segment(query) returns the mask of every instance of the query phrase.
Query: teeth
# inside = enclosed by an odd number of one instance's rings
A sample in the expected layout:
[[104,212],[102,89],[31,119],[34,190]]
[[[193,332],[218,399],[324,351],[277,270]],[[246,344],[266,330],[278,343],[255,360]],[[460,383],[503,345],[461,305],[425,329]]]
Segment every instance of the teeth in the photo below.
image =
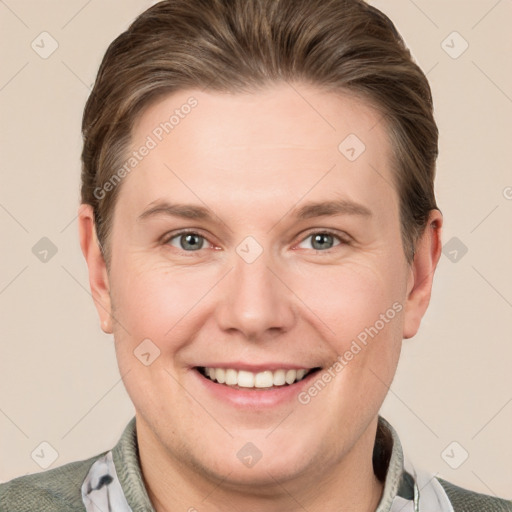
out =
[[226,373],[224,369],[223,369],[220,368],[215,371],[215,376],[218,382],[222,384],[225,383],[226,379]]
[[309,371],[302,369],[298,370],[292,369],[289,370],[281,369],[274,371],[267,370],[262,372],[256,373],[243,370],[238,371],[234,369],[214,368],[208,367],[203,370],[205,374],[211,381],[216,381],[221,384],[225,384],[231,386],[237,386],[245,388],[270,388],[274,386],[283,386],[286,384],[290,385],[303,379]]
[[[224,382],[228,385],[237,385],[238,381],[238,373],[237,371],[232,369],[228,369],[227,371],[226,369],[226,382]],[[215,374],[213,374],[213,376],[212,380],[215,380]]]
[[297,375],[297,371],[295,370],[288,370],[286,373],[285,380],[287,384],[292,384],[296,379]]
[[[249,388],[254,387],[255,375],[251,372],[243,371],[239,371],[238,374],[238,385],[241,387],[245,387]],[[215,374],[217,370],[214,370]],[[215,375],[215,379],[217,379],[216,375]]]
[[258,388],[265,388],[272,387],[273,385],[273,373],[270,371],[266,371],[258,373],[257,373],[254,378],[254,386]]
[[275,386],[279,386],[284,385],[286,381],[285,378],[286,373],[285,370],[278,370],[273,373],[273,383]]

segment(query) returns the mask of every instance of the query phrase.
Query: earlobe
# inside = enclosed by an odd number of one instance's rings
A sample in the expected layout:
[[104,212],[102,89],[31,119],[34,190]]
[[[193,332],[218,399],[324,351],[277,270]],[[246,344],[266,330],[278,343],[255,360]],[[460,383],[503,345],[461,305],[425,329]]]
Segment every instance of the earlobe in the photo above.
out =
[[88,267],[90,288],[93,299],[100,318],[100,324],[103,331],[108,334],[112,334],[112,309],[110,295],[110,289],[108,275],[105,262],[96,233],[93,210],[91,205],[83,204],[79,206],[78,215],[78,223],[80,246]]
[[428,222],[424,232],[417,244],[414,260],[410,268],[405,309],[403,337],[405,339],[412,338],[418,331],[421,321],[428,307],[431,295],[434,274],[442,251],[442,242],[441,238],[443,219],[441,212],[438,210],[431,210]]

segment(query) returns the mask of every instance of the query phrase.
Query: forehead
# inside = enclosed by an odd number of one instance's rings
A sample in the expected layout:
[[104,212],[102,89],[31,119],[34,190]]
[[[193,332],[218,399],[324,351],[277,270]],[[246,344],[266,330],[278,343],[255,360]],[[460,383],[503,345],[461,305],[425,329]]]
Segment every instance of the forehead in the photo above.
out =
[[397,200],[390,169],[391,147],[387,131],[380,112],[364,101],[352,95],[328,92],[303,84],[279,84],[251,93],[228,93],[194,90],[179,91],[159,100],[144,111],[133,128],[131,151],[137,151],[145,146],[149,148],[125,181],[121,196],[128,196],[142,207],[167,194],[186,194],[188,199],[198,199],[199,193],[246,202],[282,201],[284,195],[296,202],[307,193],[309,199],[337,188],[344,196],[383,206]]

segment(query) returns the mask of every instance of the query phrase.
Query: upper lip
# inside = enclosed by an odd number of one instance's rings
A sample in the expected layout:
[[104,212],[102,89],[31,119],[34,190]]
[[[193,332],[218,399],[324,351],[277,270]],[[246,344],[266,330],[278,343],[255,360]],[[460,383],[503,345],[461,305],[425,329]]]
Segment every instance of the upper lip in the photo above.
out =
[[239,370],[252,372],[255,373],[266,371],[274,371],[282,369],[287,370],[293,369],[298,370],[302,369],[306,370],[310,370],[321,367],[319,365],[313,366],[309,365],[295,364],[276,362],[262,363],[257,365],[243,362],[213,362],[211,363],[206,363],[201,365],[197,365],[196,367],[209,368],[218,368]]

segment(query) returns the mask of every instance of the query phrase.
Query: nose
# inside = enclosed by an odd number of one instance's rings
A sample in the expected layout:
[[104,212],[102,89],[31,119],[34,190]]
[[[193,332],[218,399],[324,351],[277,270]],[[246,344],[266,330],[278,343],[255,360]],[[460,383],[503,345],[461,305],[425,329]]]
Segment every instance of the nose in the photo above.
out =
[[296,320],[296,315],[294,305],[294,294],[283,278],[282,273],[276,269],[264,251],[255,261],[249,263],[236,254],[234,258],[234,267],[225,280],[220,291],[221,298],[216,309],[216,317],[219,327],[226,332],[239,333],[251,341],[262,341],[272,338],[290,330]]

